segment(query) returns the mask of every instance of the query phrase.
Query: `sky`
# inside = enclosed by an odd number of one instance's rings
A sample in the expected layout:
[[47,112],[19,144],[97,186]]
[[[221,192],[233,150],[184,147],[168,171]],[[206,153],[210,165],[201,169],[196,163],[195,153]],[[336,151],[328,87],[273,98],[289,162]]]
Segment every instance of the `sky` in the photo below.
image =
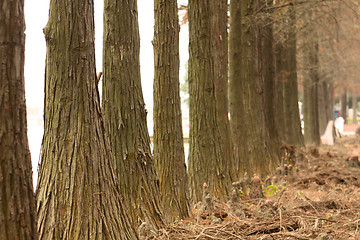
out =
[[[43,33],[43,29],[48,21],[49,5],[50,0],[37,0],[35,5],[33,1],[26,0],[25,3],[26,38],[25,55],[25,71],[24,69],[25,79],[26,99],[28,110],[28,135],[33,167],[34,185],[36,184],[38,163],[40,159],[40,151],[43,132],[43,126],[44,86],[45,61],[46,57],[46,45]],[[145,103],[148,111],[148,122],[149,132],[152,133],[152,106],[154,66],[153,63],[153,47],[151,42],[153,38],[153,27],[154,23],[153,0],[138,0],[138,13],[140,37],[140,59],[142,86]],[[102,45],[103,23],[103,0],[94,0],[95,14],[95,38],[96,72],[102,71]],[[188,58],[188,25],[181,27],[180,38],[180,79],[183,79],[185,72],[185,63]],[[179,3],[183,3],[187,0],[180,0]]]

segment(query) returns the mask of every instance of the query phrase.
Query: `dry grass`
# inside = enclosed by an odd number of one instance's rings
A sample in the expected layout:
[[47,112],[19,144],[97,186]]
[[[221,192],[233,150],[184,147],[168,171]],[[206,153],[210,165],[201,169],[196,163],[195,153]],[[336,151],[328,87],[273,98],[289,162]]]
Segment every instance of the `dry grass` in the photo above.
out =
[[333,147],[320,147],[318,156],[314,157],[311,153],[298,150],[303,158],[305,168],[300,170],[293,183],[278,183],[276,191],[266,196],[266,199],[250,200],[246,197],[242,197],[240,201],[242,216],[236,216],[228,204],[216,202],[214,213],[220,209],[228,214],[223,220],[212,217],[201,218],[201,210],[193,210],[194,214],[191,218],[180,221],[166,228],[150,234],[146,239],[157,239],[161,240],[170,239],[187,239],[210,240],[233,239],[316,239],[320,240],[335,239],[360,239],[360,168],[351,167],[346,165],[346,159],[359,151],[360,147],[360,139],[356,137],[341,138]]

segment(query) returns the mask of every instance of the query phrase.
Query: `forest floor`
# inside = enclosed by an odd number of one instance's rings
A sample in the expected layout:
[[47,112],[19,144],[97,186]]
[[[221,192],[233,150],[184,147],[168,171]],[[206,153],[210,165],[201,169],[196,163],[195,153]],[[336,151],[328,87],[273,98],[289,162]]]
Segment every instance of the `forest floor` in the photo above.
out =
[[277,170],[277,177],[279,181],[267,187],[263,186],[264,198],[251,199],[247,196],[234,195],[234,200],[227,203],[222,203],[215,201],[213,210],[204,210],[206,204],[193,210],[194,216],[178,222],[151,234],[145,239],[207,239],[211,240],[230,239],[265,239],[269,240],[280,239],[314,239],[319,240],[342,239],[351,240],[360,239],[360,163],[357,158],[360,154],[360,136],[345,136],[337,140],[334,146],[322,146],[317,149],[295,149],[286,159],[295,163],[296,169],[286,175],[284,168]]

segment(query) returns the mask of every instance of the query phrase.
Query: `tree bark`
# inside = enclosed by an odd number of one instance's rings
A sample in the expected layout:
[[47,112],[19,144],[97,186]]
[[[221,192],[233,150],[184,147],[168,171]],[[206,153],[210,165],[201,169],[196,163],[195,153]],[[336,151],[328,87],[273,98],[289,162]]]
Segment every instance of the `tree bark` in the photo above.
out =
[[228,7],[227,0],[221,0],[217,1],[211,1],[213,12],[211,20],[212,22],[213,39],[212,45],[214,57],[215,94],[218,124],[220,131],[220,135],[224,158],[226,164],[229,168],[232,181],[238,181],[237,172],[234,166],[235,166],[233,154],[229,119],[228,115],[229,111],[228,90],[228,35],[227,30],[228,21],[227,17]]
[[32,174],[32,169],[27,134],[27,124],[25,94],[24,77],[25,22],[24,15],[24,1],[18,0],[3,0],[0,5],[0,96],[0,239],[6,240],[37,239],[35,200],[35,196],[33,191]]
[[296,54],[297,56],[296,43],[297,45],[296,27],[296,14],[294,6],[289,6],[285,13],[288,21],[280,23],[284,32],[282,38],[285,40],[278,40],[276,51],[277,86],[279,95],[277,97],[278,101],[277,106],[277,121],[280,127],[280,133],[282,140],[288,144],[304,146],[304,139],[301,130],[301,124],[299,111],[298,98],[297,64]]
[[355,90],[353,90],[352,93],[352,105],[353,113],[352,120],[353,118],[352,123],[353,124],[357,124],[357,96]]
[[341,96],[341,116],[344,120],[345,125],[347,122],[347,91],[346,87],[344,87],[343,92]]
[[[276,111],[275,88],[275,57],[274,46],[273,25],[271,21],[272,12],[267,12],[267,13],[262,20],[260,32],[261,44],[260,48],[262,49],[260,54],[259,59],[262,58],[261,62],[262,66],[262,79],[261,83],[263,86],[263,90],[264,92],[262,100],[262,105],[264,109],[264,122],[267,133],[266,133],[269,146],[269,152],[272,154],[273,160],[280,160],[280,141],[281,139],[279,133],[275,115]],[[261,2],[261,9],[266,9],[271,8],[273,4],[273,0],[265,0]]]
[[247,147],[245,139],[245,128],[242,122],[244,111],[243,100],[240,94],[242,90],[241,73],[241,64],[238,64],[242,61],[241,48],[241,0],[230,0],[230,20],[229,33],[230,37],[229,44],[229,72],[230,82],[229,80],[230,88],[229,92],[230,112],[230,125],[232,141],[233,145],[234,162],[234,167],[238,174],[243,173],[245,168],[244,163],[240,157],[244,155],[244,152]]
[[190,131],[189,135],[190,141],[189,157],[188,161],[189,169],[190,197],[193,201],[197,202],[202,199],[202,186],[204,182],[208,183],[210,194],[214,197],[225,200],[229,192],[230,180],[230,176],[228,168],[225,161],[221,143],[220,130],[217,121],[217,115],[215,95],[215,86],[214,65],[212,43],[211,6],[210,0],[189,0],[189,35],[190,39],[189,46],[189,80],[190,102]]
[[77,0],[65,0],[61,1],[51,0],[50,5],[49,20],[44,30],[47,46],[45,89],[44,124],[44,133],[38,187],[36,193],[37,199],[39,239],[137,239],[136,231],[129,222],[123,209],[122,200],[117,187],[117,182],[108,142],[105,137],[96,82],[94,38],[94,8],[93,1]]
[[327,91],[325,82],[323,79],[318,85],[318,103],[319,121],[319,126],[320,136],[322,136],[325,132],[327,125],[328,121],[327,117],[326,98],[327,95],[326,92]]
[[102,103],[106,133],[109,138],[116,168],[115,171],[118,177],[121,191],[127,211],[133,226],[138,226],[140,222],[146,221],[150,225],[156,228],[162,227],[164,223],[163,209],[160,200],[160,192],[153,159],[151,153],[149,136],[146,119],[146,112],[141,85],[139,54],[140,48],[140,41],[138,23],[137,0],[106,0],[104,4],[104,28],[103,51],[103,86]]
[[161,200],[167,213],[168,222],[172,222],[180,218],[188,217],[190,209],[188,195],[188,182],[185,161],[184,147],[182,126],[181,103],[179,89],[179,32],[180,28],[178,20],[177,1],[155,0],[154,5],[155,16],[154,39],[153,43],[154,47],[154,73],[155,71],[154,83],[154,157],[159,178],[161,194]]
[[261,47],[262,39],[261,25],[256,18],[256,14],[263,2],[257,2],[250,0],[240,2],[241,6],[242,25],[241,30],[241,55],[240,62],[231,62],[230,64],[237,64],[241,65],[240,73],[237,80],[241,82],[238,90],[238,96],[242,99],[244,111],[240,120],[242,124],[245,134],[242,135],[246,142],[244,150],[240,151],[240,160],[244,166],[244,170],[251,174],[254,173],[264,176],[269,173],[274,168],[277,163],[269,136],[268,130],[266,124],[264,98],[264,90],[263,61],[264,59],[262,45]]
[[[317,146],[320,145],[319,119],[318,110],[318,91],[319,77],[318,70],[319,66],[318,51],[319,50],[317,41],[317,37],[312,27],[309,27],[307,36],[314,36],[313,38],[305,40],[306,42],[304,49],[304,61],[307,69],[305,73],[304,80],[304,98],[303,96],[304,102],[303,104],[304,108],[304,137],[306,145],[313,145]],[[310,13],[310,17],[312,17],[313,13]]]

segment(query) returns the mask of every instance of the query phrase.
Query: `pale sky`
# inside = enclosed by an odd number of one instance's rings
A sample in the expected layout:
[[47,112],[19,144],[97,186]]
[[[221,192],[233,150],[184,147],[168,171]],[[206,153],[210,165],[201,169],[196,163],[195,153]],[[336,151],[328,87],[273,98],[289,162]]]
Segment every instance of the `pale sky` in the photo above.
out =
[[[45,26],[48,20],[49,0],[37,0],[35,5],[34,1],[26,0],[25,3],[26,39],[25,56],[25,78],[26,98],[28,109],[28,135],[33,165],[34,185],[37,180],[37,167],[39,159],[43,130],[42,118],[44,101],[44,80],[46,49],[46,44],[42,30]],[[139,27],[141,40],[140,59],[142,83],[143,94],[148,113],[148,120],[149,132],[152,132],[152,106],[154,66],[153,63],[153,47],[151,42],[153,38],[154,12],[153,11],[153,0],[138,0]],[[94,0],[95,8],[95,39],[96,61],[96,71],[100,72],[102,68],[102,43],[103,21],[103,0]],[[188,25],[181,27],[180,38],[180,79],[183,79],[185,72],[184,64],[188,58]],[[179,0],[178,3],[182,3],[187,2],[187,0]]]

